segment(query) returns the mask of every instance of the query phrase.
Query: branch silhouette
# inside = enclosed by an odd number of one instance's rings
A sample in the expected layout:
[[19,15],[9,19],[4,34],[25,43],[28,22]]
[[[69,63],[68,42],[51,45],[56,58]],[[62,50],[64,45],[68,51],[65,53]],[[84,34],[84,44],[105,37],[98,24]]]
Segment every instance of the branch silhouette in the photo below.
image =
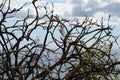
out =
[[[40,17],[41,12],[39,7],[35,3],[39,2],[37,1],[39,0],[33,0],[32,3],[31,3],[35,11],[35,16],[31,17],[29,11],[28,11],[27,15],[23,19],[19,19],[14,22],[16,23],[10,23],[13,25],[7,25],[6,23],[11,20],[15,18],[14,16],[8,16],[20,11],[27,3],[17,9],[18,8],[11,8],[11,4],[12,0],[3,0],[0,5],[0,13],[2,17],[0,21],[0,78],[1,80],[6,79],[12,80],[16,79],[21,80],[25,80],[29,79],[33,80],[37,79],[44,80],[90,80],[104,79],[107,80],[116,78],[116,76],[119,76],[120,72],[119,67],[120,63],[117,59],[112,51],[113,44],[117,43],[117,41],[119,37],[112,34],[113,30],[112,26],[109,25],[110,16],[108,19],[108,23],[106,26],[102,18],[100,23],[99,23],[90,18],[86,17],[85,17],[83,21],[76,19],[66,19],[62,18],[57,15],[54,15],[54,10],[50,11],[48,10],[46,6],[42,7],[45,11],[44,15]],[[38,35],[36,30],[38,29],[39,33]]]

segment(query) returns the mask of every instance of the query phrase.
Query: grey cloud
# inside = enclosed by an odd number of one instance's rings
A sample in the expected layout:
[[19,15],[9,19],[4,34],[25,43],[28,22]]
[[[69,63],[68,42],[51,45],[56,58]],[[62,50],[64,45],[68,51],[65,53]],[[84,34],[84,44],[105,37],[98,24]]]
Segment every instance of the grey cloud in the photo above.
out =
[[112,15],[112,16],[116,16],[120,17],[120,3],[112,3],[108,5],[101,9],[98,9],[106,13],[108,13]]
[[83,3],[83,0],[69,0],[69,3],[76,4]]
[[24,10],[17,12],[19,13],[14,14],[14,17],[17,18],[22,18],[26,17],[27,13],[27,11],[22,11]]
[[[86,5],[83,0],[73,0],[75,1],[71,0],[69,2],[73,5],[72,12],[71,11],[71,16],[86,16],[84,15],[88,16],[92,16],[97,10],[98,4],[97,2],[93,0],[94,1],[89,0],[89,1]],[[87,11],[85,9],[87,8],[91,8],[91,10]],[[65,14],[70,15],[70,14],[66,12]]]
[[88,16],[92,16],[92,15],[95,11],[96,10],[86,11],[80,6],[75,6],[72,10],[72,16],[86,16],[84,15]]
[[81,6],[79,5],[77,5],[73,7],[72,11],[72,15],[75,16],[82,16],[83,13],[84,15],[84,11],[83,11]]
[[[83,4],[81,2],[83,1],[79,0],[74,0],[77,2],[75,2],[72,0],[70,0],[70,1],[73,6],[71,14],[70,14],[66,12],[67,15],[76,16],[86,16],[84,15],[89,16],[93,16],[96,12],[100,12],[109,13],[110,15],[120,17],[120,3],[110,3],[104,7],[99,7],[102,3],[101,4],[97,2],[94,0],[93,1],[89,0],[89,1],[84,7],[80,5]],[[91,10],[87,11],[85,9],[87,8],[91,8]]]
[[[27,15],[27,10],[26,12],[24,11],[20,11],[18,12],[12,13],[7,15],[7,17],[8,17],[20,18],[18,19],[23,18]],[[0,12],[0,21],[3,17],[3,16]]]
[[85,7],[85,8],[89,7],[93,9],[91,10],[96,10],[98,8],[100,4],[94,0],[93,1],[89,0],[86,6]]

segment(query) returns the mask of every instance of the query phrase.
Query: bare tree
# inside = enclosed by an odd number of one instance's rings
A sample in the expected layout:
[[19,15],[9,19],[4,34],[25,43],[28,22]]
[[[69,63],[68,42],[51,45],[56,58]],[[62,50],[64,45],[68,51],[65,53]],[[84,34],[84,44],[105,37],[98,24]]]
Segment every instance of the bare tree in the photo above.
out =
[[[115,36],[112,34],[113,28],[109,23],[110,15],[108,18],[108,23],[109,24],[105,25],[102,18],[100,23],[99,23],[91,18],[85,17],[85,19],[84,20],[72,19],[71,20],[62,18],[57,15],[54,15],[54,10],[48,11],[47,7],[45,6],[43,7],[45,11],[45,13],[42,17],[38,15],[42,12],[39,11],[40,7],[36,5],[37,1],[38,0],[33,0],[31,4],[32,4],[35,10],[35,15],[31,20],[31,15],[28,9],[28,14],[22,19],[17,20],[10,25],[6,24],[9,20],[14,19],[14,16],[11,16],[11,15],[20,11],[24,6],[24,5],[21,7],[17,9],[15,8],[11,8],[10,4],[10,0],[3,0],[1,4],[0,5],[0,12],[2,19],[1,17],[0,24],[0,79],[7,79],[12,80],[16,79],[21,80],[26,80],[30,79],[34,80],[38,79],[43,80],[94,80],[103,80],[103,79],[107,80],[117,78],[120,73],[119,67],[120,63],[111,51],[112,47],[114,43],[117,43],[118,36]],[[33,34],[37,31],[35,30],[39,30],[39,34]],[[40,36],[35,39],[33,36]]]

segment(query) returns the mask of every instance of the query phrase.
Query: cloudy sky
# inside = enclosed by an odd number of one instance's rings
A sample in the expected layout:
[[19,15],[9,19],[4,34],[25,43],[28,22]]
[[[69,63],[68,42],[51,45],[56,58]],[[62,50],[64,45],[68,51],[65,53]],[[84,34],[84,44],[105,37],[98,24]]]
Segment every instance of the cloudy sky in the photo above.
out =
[[[115,21],[116,19],[118,23],[120,20],[120,0],[37,0],[39,1],[38,5],[45,4],[48,2],[50,6],[53,1],[55,8],[54,6],[54,10],[55,14],[57,14],[61,16],[76,17],[80,17],[87,16],[96,18],[107,17],[108,17],[109,13],[112,17],[112,19],[113,17]],[[24,4],[25,2],[32,2],[32,0],[12,0],[12,7],[18,7]],[[20,15],[24,15],[24,14],[29,6],[30,9],[30,4],[28,3],[28,5],[24,6],[27,8],[24,8],[22,12],[20,14],[19,16],[21,17]],[[31,8],[32,10],[32,5]]]
[[[75,17],[81,17],[85,16],[92,17],[96,19],[101,19],[101,17],[105,17],[103,18],[108,19],[108,15],[111,15],[111,18],[110,23],[115,26],[116,26],[115,31],[113,32],[115,35],[120,34],[120,0],[46,0],[49,2],[53,2],[55,7],[55,11],[57,15],[58,14],[62,16]],[[119,45],[120,43],[120,38],[119,40]]]
[[[109,13],[111,16],[111,24],[116,25],[114,26],[118,26],[117,27],[114,33],[114,34],[118,35],[116,34],[120,33],[120,26],[119,28],[120,24],[120,0],[37,0],[39,1],[38,4],[39,5],[44,5],[48,2],[49,4],[48,5],[50,6],[52,2],[54,5],[54,10],[55,14],[57,14],[63,17],[81,17],[85,16],[92,17],[96,19],[101,19],[101,17],[108,18]],[[26,14],[28,8],[30,8],[32,12],[33,16],[34,14],[34,10],[32,10],[33,6],[29,3],[33,1],[31,0],[11,0],[11,4],[12,6],[10,7],[14,7],[16,8],[22,5],[27,2],[29,2],[22,10],[17,16],[16,14],[16,18],[20,18],[25,16],[24,15]]]
[[[115,25],[119,25],[120,19],[120,0],[37,0],[39,1],[38,5],[45,5],[48,1],[49,5],[48,3],[49,7],[53,1],[54,5],[54,13],[59,15],[63,17],[82,17],[84,16],[93,17],[97,19],[100,19],[101,17],[108,18],[109,13],[111,15],[112,23]],[[17,7],[22,5],[26,2],[32,2],[32,0],[13,0],[12,5],[14,6],[12,7]],[[29,4],[24,7],[27,7],[23,9],[20,13],[18,17],[22,17],[27,11],[26,11],[28,7],[31,8],[32,11],[33,6],[32,8],[31,4],[27,3]],[[32,13],[33,15],[35,14],[33,13]],[[32,12],[34,12],[33,10]]]
[[[119,8],[120,4],[120,0],[42,0],[38,3],[43,4],[41,3],[45,4],[47,2],[52,3],[53,1],[55,8],[55,12],[58,14],[64,16],[62,15],[67,16],[76,16],[74,17],[80,16],[78,17],[82,16],[86,16],[84,15],[91,16],[96,16],[100,15],[103,16],[109,14],[114,17],[118,17],[116,18],[120,17],[120,6]],[[26,2],[32,2],[32,0],[11,0],[13,1],[12,3],[13,7],[17,7],[22,5]]]
[[83,16],[85,15],[90,16],[94,16],[100,14],[103,16],[107,14],[111,14],[111,15],[116,17],[120,17],[120,6],[119,8],[120,4],[120,0],[48,0],[49,2],[53,1],[55,5],[56,10],[58,13],[59,14],[71,16]]

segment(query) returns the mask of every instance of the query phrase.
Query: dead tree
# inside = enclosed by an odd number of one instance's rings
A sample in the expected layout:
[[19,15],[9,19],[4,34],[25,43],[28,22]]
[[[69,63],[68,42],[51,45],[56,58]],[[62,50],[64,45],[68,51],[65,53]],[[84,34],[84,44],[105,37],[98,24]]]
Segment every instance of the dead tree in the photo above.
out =
[[[28,14],[22,19],[16,20],[10,25],[6,24],[15,17],[11,15],[20,11],[24,6],[24,5],[21,7],[17,9],[18,8],[11,8],[10,3],[13,1],[7,0],[3,0],[1,4],[0,5],[0,12],[1,16],[0,25],[0,79],[7,79],[11,80],[15,79],[22,80],[32,79],[33,80],[37,79],[44,80],[79,80],[104,79],[106,80],[113,79],[119,75],[120,71],[118,65],[120,65],[120,60],[119,62],[111,51],[112,47],[114,43],[117,43],[118,36],[116,36],[112,34],[113,28],[110,24],[109,26],[109,22],[110,16],[108,19],[108,24],[104,24],[103,18],[98,24],[98,21],[95,21],[91,18],[86,17],[82,22],[82,20],[74,19],[68,19],[62,18],[57,15],[54,15],[54,10],[49,11],[46,6],[42,7],[41,8],[45,10],[45,12],[43,16],[39,16],[40,12],[39,10],[40,8],[37,4],[36,6],[37,0],[35,0],[31,3],[35,10],[35,16],[33,16],[32,19],[28,9]],[[33,36],[37,36],[36,38]]]

